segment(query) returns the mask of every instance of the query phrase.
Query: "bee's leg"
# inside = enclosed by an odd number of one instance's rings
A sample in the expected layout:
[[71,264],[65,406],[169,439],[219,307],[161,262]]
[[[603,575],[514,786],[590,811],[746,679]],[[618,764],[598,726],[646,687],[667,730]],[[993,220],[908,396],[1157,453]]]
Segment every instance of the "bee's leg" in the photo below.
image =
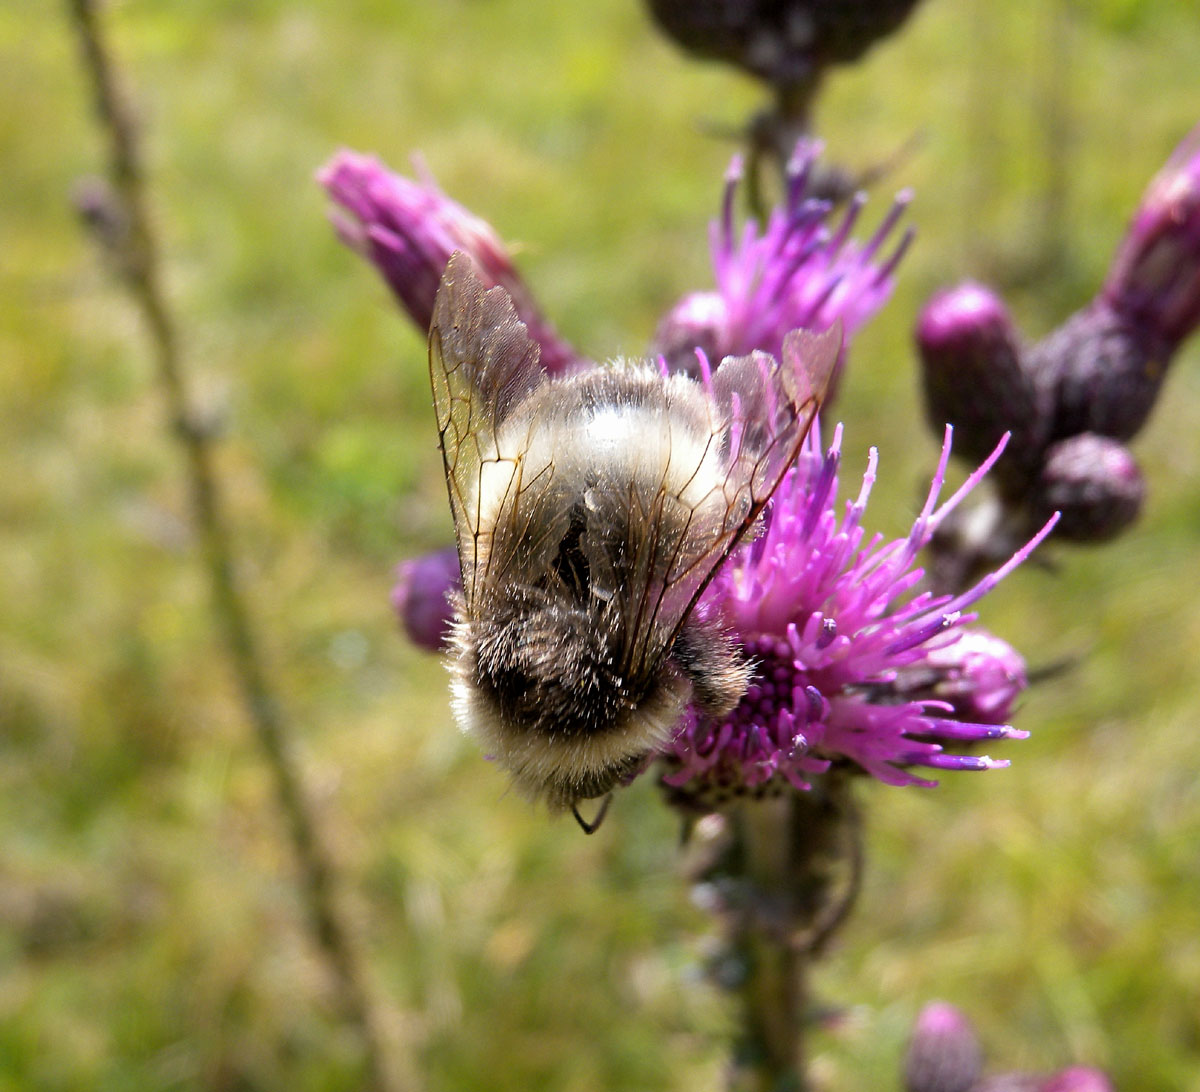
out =
[[611,802],[613,793],[609,792],[605,797],[597,813],[591,822],[586,821],[581,815],[576,805],[572,804],[571,811],[578,824],[585,834],[590,835],[597,831],[605,818]]

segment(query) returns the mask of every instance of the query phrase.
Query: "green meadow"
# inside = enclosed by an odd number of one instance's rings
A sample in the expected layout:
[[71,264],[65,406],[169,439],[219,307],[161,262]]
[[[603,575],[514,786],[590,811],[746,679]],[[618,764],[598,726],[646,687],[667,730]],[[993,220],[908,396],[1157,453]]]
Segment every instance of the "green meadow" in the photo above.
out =
[[[222,423],[217,462],[233,524],[238,567],[363,958],[393,1064],[417,1092],[604,1092],[719,1089],[733,1007],[703,976],[714,930],[679,876],[677,824],[648,778],[621,793],[595,838],[524,803],[451,723],[444,667],[402,640],[388,602],[395,563],[451,540],[423,346],[372,271],[334,238],[314,172],[341,145],[377,154],[402,171],[418,152],[447,193],[496,225],[561,333],[596,358],[641,352],[661,312],[686,290],[711,285],[706,239],[737,129],[762,102],[759,88],[734,72],[688,60],[656,34],[636,0],[392,0],[111,0],[104,20],[139,113],[168,290],[196,403]],[[189,513],[184,473],[138,317],[71,209],[72,186],[107,160],[64,4],[7,0],[0,16],[0,1092],[188,1090],[326,1092],[360,1087],[363,1061],[310,937],[284,821],[217,637]],[[1122,1091],[1198,1092],[1200,1080],[1200,338],[1180,351],[1155,414],[1133,446],[1151,488],[1142,522],[1107,547],[1054,551],[1054,567],[1026,566],[981,605],[981,622],[1020,648],[1033,668],[1069,660],[1072,669],[1029,690],[1015,720],[1033,735],[1004,747],[1010,769],[948,776],[933,791],[862,784],[870,856],[859,910],[815,978],[820,1000],[840,1013],[812,1042],[821,1089],[894,1089],[908,1028],[926,1000],[952,1000],[977,1022],[993,1067],[1045,1069],[1082,1061],[1108,1068]],[[863,168],[912,147],[872,190],[860,231],[873,230],[897,189],[913,187],[916,236],[890,303],[856,340],[835,416],[846,423],[842,490],[855,492],[870,446],[881,453],[867,527],[906,534],[936,460],[937,443],[923,422],[910,330],[932,291],[970,276],[1000,286],[1026,336],[1040,338],[1095,291],[1145,184],[1200,115],[1197,19],[1188,0],[927,0],[907,29],[828,82],[816,116],[831,159]]]

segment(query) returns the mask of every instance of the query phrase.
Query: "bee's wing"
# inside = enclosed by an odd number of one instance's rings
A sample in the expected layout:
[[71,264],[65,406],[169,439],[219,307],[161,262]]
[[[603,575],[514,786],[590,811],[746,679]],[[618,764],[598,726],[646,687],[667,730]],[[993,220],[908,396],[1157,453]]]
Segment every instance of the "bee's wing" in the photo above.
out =
[[[707,584],[753,524],[796,459],[826,391],[841,350],[842,336],[840,325],[822,335],[796,330],[785,338],[781,362],[764,353],[724,360],[711,379],[712,439],[702,458],[719,455],[723,478],[702,497],[687,496],[667,484],[678,476],[663,474],[657,494],[630,496],[631,503],[643,509],[644,519],[630,521],[632,541],[624,549],[624,577],[630,593],[625,601],[628,667],[652,669],[658,657],[669,648]],[[682,527],[682,533],[667,530]]]
[[819,407],[824,398],[842,349],[842,330],[840,324],[823,333],[795,329],[784,338],[781,362],[762,352],[723,361],[712,377],[713,398],[723,418],[724,440],[728,445],[729,484],[735,492],[749,500],[751,510],[734,541],[749,528],[797,457]]
[[[514,542],[520,539],[501,525],[517,518],[517,497],[522,489],[519,459],[501,453],[496,433],[516,405],[544,379],[537,343],[530,339],[507,293],[500,286],[485,291],[468,255],[457,251],[448,262],[435,301],[429,339],[429,364],[434,403],[468,609],[474,604],[485,568],[497,564],[492,548],[494,541]],[[484,527],[481,505],[483,477],[489,474],[489,487],[501,497],[496,516]]]

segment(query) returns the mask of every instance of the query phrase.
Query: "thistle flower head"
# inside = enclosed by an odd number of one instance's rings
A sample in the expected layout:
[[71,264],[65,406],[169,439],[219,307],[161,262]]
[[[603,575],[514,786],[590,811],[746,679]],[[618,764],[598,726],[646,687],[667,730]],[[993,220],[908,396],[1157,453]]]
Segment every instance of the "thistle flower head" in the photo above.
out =
[[541,345],[541,365],[550,373],[562,371],[578,359],[578,354],[557,335],[534,300],[500,238],[490,225],[445,195],[419,163],[422,179],[415,181],[393,173],[374,158],[343,150],[318,172],[318,180],[341,209],[330,216],[341,239],[373,263],[420,331],[428,332],[438,285],[450,256],[458,249],[469,254],[487,287],[500,285],[508,292],[531,337]]
[[1183,140],[1158,175],[1150,183],[1115,258],[1101,295],[1112,307],[1153,328],[1159,337],[1173,347],[1187,337],[1200,319],[1200,126]]
[[710,240],[717,290],[690,294],[678,302],[660,323],[653,347],[675,369],[693,371],[696,366],[695,350],[700,347],[712,361],[757,350],[780,356],[784,335],[796,328],[824,330],[840,320],[847,339],[880,308],[892,291],[895,269],[913,237],[909,228],[893,244],[892,235],[912,196],[902,192],[872,237],[864,245],[849,239],[867,198],[861,193],[852,200],[835,226],[830,224],[831,203],[807,196],[809,181],[820,150],[819,145],[802,140],[788,166],[786,202],[772,212],[763,229],[751,220],[738,229],[734,214],[735,195],[742,178],[742,160],[735,158],[727,175],[722,214],[710,227]]
[[733,795],[808,788],[809,778],[844,760],[890,785],[936,784],[912,772],[912,766],[951,770],[985,770],[1008,764],[985,756],[949,753],[946,748],[1027,735],[1001,722],[1024,683],[1024,672],[1016,653],[974,655],[980,647],[968,626],[976,617],[967,610],[1028,556],[1053,525],[1048,524],[1007,562],[962,595],[937,595],[916,589],[924,573],[914,562],[940,522],[982,478],[999,450],[947,502],[937,506],[950,449],[948,429],[939,464],[921,513],[905,539],[868,538],[861,522],[877,468],[873,450],[857,498],[840,506],[837,497],[841,429],[824,455],[815,438],[775,495],[759,538],[738,548],[708,591],[708,607],[719,612],[756,667],[746,695],[731,715],[718,721],[690,713],[666,754],[665,784],[685,801],[713,807]]

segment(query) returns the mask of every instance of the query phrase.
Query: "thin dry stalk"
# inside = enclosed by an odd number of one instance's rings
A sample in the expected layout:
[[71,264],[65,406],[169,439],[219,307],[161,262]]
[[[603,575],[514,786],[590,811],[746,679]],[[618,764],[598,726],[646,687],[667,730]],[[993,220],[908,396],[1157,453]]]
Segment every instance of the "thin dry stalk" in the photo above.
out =
[[302,785],[291,743],[291,732],[264,665],[264,657],[236,579],[229,523],[213,458],[213,437],[192,409],[177,327],[168,307],[162,285],[158,247],[148,205],[138,134],[131,107],[119,84],[117,68],[98,21],[95,0],[68,0],[69,15],[77,33],[98,119],[108,143],[108,174],[118,231],[104,233],[115,263],[145,324],[173,432],[185,461],[192,523],[200,540],[203,563],[210,583],[215,623],[229,658],[248,719],[274,777],[278,801],[297,860],[301,893],[314,939],[335,984],[343,1017],[360,1035],[370,1086],[380,1092],[395,1092],[400,1086],[389,1074],[376,1017],[353,936],[338,906],[333,863]]

